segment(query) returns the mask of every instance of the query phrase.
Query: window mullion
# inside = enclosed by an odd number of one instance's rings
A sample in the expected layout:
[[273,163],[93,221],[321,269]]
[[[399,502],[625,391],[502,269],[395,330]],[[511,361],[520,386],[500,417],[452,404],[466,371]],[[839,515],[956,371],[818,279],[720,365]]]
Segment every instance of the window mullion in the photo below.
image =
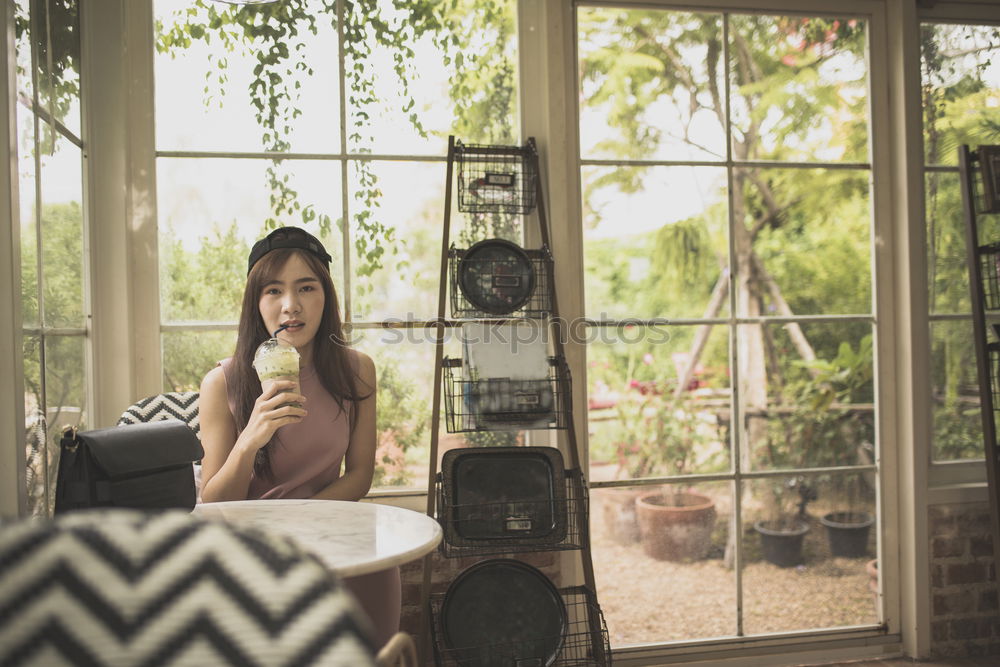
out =
[[343,318],[345,322],[352,322],[354,318],[353,305],[353,287],[351,277],[351,228],[349,198],[349,181],[347,151],[347,111],[345,49],[344,42],[345,32],[344,28],[345,14],[344,2],[338,1],[337,6],[338,68],[337,73],[340,101],[339,110],[340,142],[341,161],[340,165],[341,187],[341,231],[343,270],[343,286],[341,296],[343,307]]

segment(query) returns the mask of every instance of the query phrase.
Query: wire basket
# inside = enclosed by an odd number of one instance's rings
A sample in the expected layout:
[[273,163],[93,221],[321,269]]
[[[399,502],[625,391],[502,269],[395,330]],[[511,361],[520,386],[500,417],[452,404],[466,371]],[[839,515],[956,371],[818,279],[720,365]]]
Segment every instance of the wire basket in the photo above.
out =
[[446,428],[449,433],[538,429],[566,429],[568,424],[571,380],[568,367],[562,357],[549,357],[548,377],[543,379],[526,379],[464,377],[463,359],[445,357],[442,362],[444,376]]
[[471,213],[500,213],[523,214],[531,212],[536,205],[537,175],[535,164],[536,153],[534,143],[530,141],[523,147],[509,146],[464,144],[456,140],[454,151],[455,159],[458,165],[458,207],[460,211]]
[[981,274],[984,308],[988,310],[995,310],[1000,309],[1000,243],[994,243],[978,247]]
[[[582,549],[587,543],[588,496],[582,473],[578,468],[564,471],[565,496],[556,498],[551,501],[505,502],[466,504],[455,503],[443,493],[442,474],[437,475],[436,490],[438,497],[438,521],[442,526],[444,537],[439,548],[444,557],[484,556],[517,553]],[[552,526],[549,533],[527,537],[515,536],[478,539],[462,536],[472,534],[482,526],[498,527],[497,533],[502,533],[505,528],[511,528],[510,533],[516,533],[521,527],[541,523]]]
[[[511,282],[509,262],[501,259],[495,260],[487,258],[467,257],[467,253],[475,248],[461,249],[452,247],[449,252],[451,310],[453,318],[489,318],[498,315],[510,315],[532,318],[545,318],[551,313],[553,260],[548,247],[544,246],[539,249],[522,249],[531,268],[533,284],[530,294],[510,304],[511,308],[503,307],[505,291],[516,295],[519,285],[507,287]],[[471,268],[479,278],[479,282],[484,289],[492,289],[498,293],[495,299],[484,299],[478,296],[468,294],[468,285],[460,284],[461,268],[467,271]]]
[[[567,626],[560,641],[561,647],[554,656],[550,654],[531,656],[531,646],[512,642],[470,647],[449,647],[445,638],[441,611],[445,596],[441,594],[431,596],[430,601],[432,634],[435,660],[437,667],[601,667],[612,664],[609,636],[604,618],[594,594],[584,586],[560,589],[559,593],[563,600],[567,613]],[[551,646],[553,641],[536,640],[540,645]]]

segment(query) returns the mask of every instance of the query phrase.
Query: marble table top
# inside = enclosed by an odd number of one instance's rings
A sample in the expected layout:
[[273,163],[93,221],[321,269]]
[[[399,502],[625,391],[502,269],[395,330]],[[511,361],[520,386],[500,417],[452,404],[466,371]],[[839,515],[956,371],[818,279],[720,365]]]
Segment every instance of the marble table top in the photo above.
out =
[[437,521],[419,512],[375,503],[325,500],[271,499],[196,504],[192,514],[208,519],[222,520],[233,525],[249,527],[292,537],[297,543],[317,556],[338,575],[348,577],[379,571],[414,560],[433,550],[442,539],[442,531]]

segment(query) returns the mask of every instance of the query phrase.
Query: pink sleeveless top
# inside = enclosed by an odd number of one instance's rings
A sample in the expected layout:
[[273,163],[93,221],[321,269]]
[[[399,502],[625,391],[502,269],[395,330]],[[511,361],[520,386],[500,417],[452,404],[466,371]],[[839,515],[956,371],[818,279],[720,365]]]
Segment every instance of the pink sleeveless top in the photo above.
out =
[[[273,478],[262,478],[252,474],[248,491],[248,499],[290,498],[302,499],[311,497],[339,478],[342,463],[348,447],[350,434],[348,415],[321,384],[314,367],[303,368],[300,374],[301,393],[308,399],[305,405],[308,414],[301,422],[280,427],[272,438],[270,459]],[[220,362],[226,378],[228,403],[231,413],[235,414],[235,398],[231,390],[232,359],[228,358]]]

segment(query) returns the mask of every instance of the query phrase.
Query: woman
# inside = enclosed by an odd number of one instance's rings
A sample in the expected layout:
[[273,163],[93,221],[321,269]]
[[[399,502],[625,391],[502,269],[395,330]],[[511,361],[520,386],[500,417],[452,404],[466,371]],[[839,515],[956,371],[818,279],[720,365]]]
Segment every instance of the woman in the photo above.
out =
[[[338,303],[329,270],[330,255],[313,235],[294,227],[279,228],[254,245],[250,255],[235,353],[208,373],[201,384],[199,405],[203,448],[201,497],[203,502],[277,498],[334,499],[356,501],[369,491],[374,472],[375,452],[376,373],[370,357],[348,347],[344,341]],[[345,580],[372,619],[380,646],[399,628],[400,588],[398,567],[386,571]],[[300,391],[296,394],[294,381],[275,382],[264,392],[252,364],[255,348],[279,329],[278,337],[296,348],[300,356]]]

